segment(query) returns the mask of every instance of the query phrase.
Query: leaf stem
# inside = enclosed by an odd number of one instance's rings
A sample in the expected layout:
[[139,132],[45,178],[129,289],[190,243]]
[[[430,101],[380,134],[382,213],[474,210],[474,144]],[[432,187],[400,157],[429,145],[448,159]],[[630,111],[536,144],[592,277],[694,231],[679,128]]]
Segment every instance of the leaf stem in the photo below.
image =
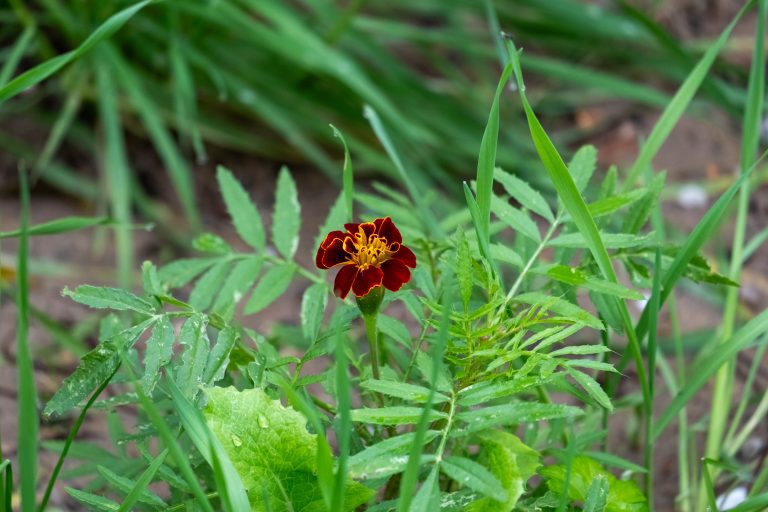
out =
[[366,334],[369,342],[371,367],[374,379],[379,380],[380,378],[378,340],[378,334],[377,325],[378,313],[373,314],[363,315],[366,330]]

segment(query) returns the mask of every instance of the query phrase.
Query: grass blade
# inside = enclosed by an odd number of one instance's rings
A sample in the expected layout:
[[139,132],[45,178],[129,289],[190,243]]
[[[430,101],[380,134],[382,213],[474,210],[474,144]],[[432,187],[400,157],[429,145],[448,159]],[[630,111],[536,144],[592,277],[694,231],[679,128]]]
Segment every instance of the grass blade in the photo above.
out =
[[21,506],[23,510],[34,510],[36,498],[37,466],[39,420],[37,408],[37,397],[34,376],[33,361],[28,339],[29,319],[28,256],[28,229],[30,206],[29,191],[26,171],[22,166],[19,171],[21,194],[21,230],[17,261],[17,283],[18,293],[17,306],[18,310],[17,331],[18,413],[18,432],[24,434],[19,436],[18,447]]
[[724,46],[736,24],[755,1],[751,0],[742,7],[731,22],[707,51],[690,73],[667,106],[657,122],[629,172],[623,187],[625,192],[632,188],[634,183],[647,166],[651,165],[653,159],[688,106],[705,78],[716,57]]
[[48,60],[25,72],[0,88],[0,104],[44,80],[55,73],[66,65],[82,56],[100,42],[110,37],[116,32],[132,17],[142,9],[155,0],[144,0],[126,8],[113,15],[103,23],[76,49]]
[[151,482],[158,470],[165,460],[168,454],[168,449],[166,448],[154,459],[150,465],[138,478],[133,488],[126,496],[123,500],[117,512],[129,512],[147,487]]
[[340,139],[344,148],[344,159],[342,179],[344,201],[347,209],[347,216],[348,222],[352,222],[354,218],[353,206],[354,204],[354,180],[353,169],[349,149],[346,141],[342,133],[334,126],[330,125],[333,132],[334,136]]
[[[73,216],[60,218],[52,221],[28,227],[26,232],[27,236],[36,236],[55,235],[110,223],[110,219],[106,217],[79,217]],[[12,231],[0,232],[0,239],[11,238],[18,238],[22,233],[21,229]]]
[[19,36],[10,52],[7,56],[0,72],[0,87],[6,86],[11,76],[17,67],[21,59],[24,55],[32,39],[36,32],[36,28],[33,24],[26,27],[23,33]]

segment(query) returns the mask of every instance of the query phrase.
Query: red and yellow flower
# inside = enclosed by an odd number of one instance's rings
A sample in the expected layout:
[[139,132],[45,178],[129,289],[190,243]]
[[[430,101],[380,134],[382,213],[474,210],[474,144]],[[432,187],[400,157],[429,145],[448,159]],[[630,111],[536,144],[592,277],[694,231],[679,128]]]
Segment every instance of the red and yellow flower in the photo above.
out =
[[414,253],[402,243],[402,236],[389,217],[375,219],[373,222],[344,224],[345,231],[333,231],[328,234],[318,249],[316,256],[316,265],[323,270],[341,266],[334,283],[334,293],[343,300],[351,289],[356,297],[363,297],[378,285],[392,291],[397,291],[410,280],[410,269],[416,267],[416,259]]

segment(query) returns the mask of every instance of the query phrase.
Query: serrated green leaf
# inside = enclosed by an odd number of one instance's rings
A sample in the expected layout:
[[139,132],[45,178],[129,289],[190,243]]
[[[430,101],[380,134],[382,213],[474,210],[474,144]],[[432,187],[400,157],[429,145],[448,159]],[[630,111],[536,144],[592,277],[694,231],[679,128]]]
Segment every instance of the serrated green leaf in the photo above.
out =
[[609,489],[609,483],[607,479],[604,475],[597,475],[591,484],[587,492],[583,512],[603,512],[606,508]]
[[[655,231],[644,235],[640,235],[628,233],[600,233],[600,237],[606,249],[623,249],[643,246],[648,245],[654,242],[656,238]],[[549,241],[546,245],[551,247],[588,248],[589,246],[583,235],[578,232],[574,232],[561,235]]]
[[175,380],[185,397],[190,399],[194,398],[203,382],[203,375],[210,350],[210,343],[207,333],[207,318],[201,314],[193,314],[182,326],[179,336],[179,342],[186,347],[182,355],[181,364],[176,372]]
[[568,164],[567,168],[572,177],[577,188],[580,192],[585,189],[596,169],[597,161],[597,152],[595,147],[591,145],[585,145],[579,149]]
[[521,269],[523,266],[522,258],[513,250],[501,244],[490,244],[490,253],[493,258],[498,261],[508,263]]
[[223,283],[232,266],[231,262],[225,259],[218,262],[204,273],[196,283],[190,294],[188,301],[190,305],[198,311],[202,311],[208,308],[212,303],[217,294],[221,289]]
[[301,211],[295,182],[287,168],[283,167],[280,171],[277,183],[276,196],[272,226],[272,239],[279,253],[289,260],[293,258],[298,247],[300,225],[301,221]]
[[314,341],[317,337],[325,311],[328,299],[328,289],[324,283],[316,283],[306,289],[302,297],[300,318],[301,322],[302,332],[306,340],[310,341]]
[[173,352],[173,348],[175,333],[173,326],[167,316],[163,315],[153,327],[152,335],[146,343],[146,349],[144,359],[144,374],[142,378],[142,383],[145,393],[150,396],[160,377],[160,369],[164,367],[170,362]]
[[590,376],[585,373],[566,365],[566,370],[571,377],[601,406],[611,412],[613,409],[610,399],[601,386]]
[[[546,275],[555,280],[574,286],[581,287],[596,292],[623,298],[634,300],[640,300],[645,299],[643,295],[636,291],[626,287],[618,283],[614,283],[588,274],[579,269],[562,265],[555,265],[546,267]],[[543,269],[533,269],[532,273],[542,273]]]
[[459,403],[463,406],[472,406],[487,402],[494,399],[514,394],[538,385],[542,385],[546,383],[548,379],[528,376],[515,378],[511,381],[499,382],[483,381],[469,386],[463,389],[459,393]]
[[460,294],[465,311],[467,311],[472,292],[473,285],[474,281],[473,277],[472,258],[470,251],[469,245],[462,229],[458,227],[455,235],[456,243],[456,274],[459,285]]
[[635,203],[625,217],[623,222],[622,231],[628,233],[638,233],[644,226],[658,202],[665,184],[666,172],[660,172],[654,176],[647,188],[646,192],[639,201]]
[[232,252],[231,246],[222,238],[212,233],[204,233],[196,237],[192,242],[192,246],[195,250],[214,255],[224,255]]
[[493,475],[498,479],[507,495],[507,499],[502,503],[487,497],[477,500],[466,508],[466,512],[511,512],[524,492],[526,482],[533,476],[540,465],[540,454],[523,443],[515,436],[507,432],[495,430],[488,430],[477,435],[476,439],[481,447],[478,462],[490,470]]
[[256,285],[250,298],[244,309],[246,314],[253,314],[258,312],[267,307],[285,292],[290,284],[295,270],[295,265],[291,263],[287,263],[271,267],[262,277]]
[[613,195],[609,195],[587,205],[589,213],[592,217],[596,218],[610,214],[635,203],[646,194],[646,189],[639,189],[623,194]]
[[226,279],[211,309],[217,313],[228,319],[232,318],[236,306],[256,280],[263,264],[263,259],[259,256],[252,256],[239,261],[233,266]]
[[492,195],[491,202],[491,210],[499,219],[510,227],[515,231],[527,237],[537,243],[541,243],[541,237],[536,223],[530,218],[528,214],[514,207],[505,201],[500,199],[496,195]]
[[502,185],[507,193],[524,207],[546,219],[550,223],[554,223],[554,216],[547,202],[542,195],[527,183],[516,176],[505,171],[497,167],[494,172],[494,179]]
[[178,288],[184,286],[201,273],[220,260],[217,258],[190,258],[177,260],[162,267],[158,272],[161,282],[165,283],[172,288]]
[[502,425],[515,425],[562,418],[572,418],[583,415],[583,411],[577,407],[560,404],[554,404],[521,402],[461,411],[456,418],[468,424],[464,429],[455,431],[457,435],[464,435]]
[[[292,409],[283,407],[279,401],[270,399],[260,388],[239,391],[234,388],[213,388],[207,389],[208,403],[203,412],[210,428],[229,456],[245,487],[253,512],[287,512],[291,510],[325,510],[325,504],[317,479],[317,436],[306,431],[306,418]],[[370,499],[372,491],[349,479],[345,490],[344,511],[350,512]],[[268,499],[271,508],[265,508],[264,497]]]
[[83,400],[87,397],[107,378],[111,375],[120,364],[122,353],[133,345],[143,332],[156,321],[153,317],[139,324],[119,332],[104,340],[92,350],[82,357],[76,370],[63,381],[62,385],[46,405],[44,414],[48,416],[62,414],[77,406]]
[[[418,351],[416,358],[417,367],[425,380],[429,383],[433,372],[434,364],[432,358],[426,353],[422,351]],[[443,365],[438,371],[437,380],[435,384],[435,389],[448,394],[452,388],[450,376],[446,374],[445,368]]]
[[[372,475],[372,477],[383,476],[378,474],[384,471],[382,468],[391,464],[393,457],[406,455],[409,451],[416,437],[416,433],[410,432],[386,439],[370,446],[359,452],[351,456],[348,461],[348,467],[351,477],[356,478],[365,478]],[[440,432],[433,430],[429,430],[425,432],[424,442],[427,443],[434,439]]]
[[538,292],[529,292],[513,297],[516,301],[535,306],[544,307],[550,311],[563,316],[575,322],[582,323],[586,326],[603,331],[604,327],[601,321],[583,309],[565,300],[558,297],[551,297]]
[[158,274],[157,268],[151,261],[144,261],[142,265],[142,280],[145,294],[152,296],[159,296],[165,294]]
[[264,251],[266,243],[266,236],[261,217],[256,206],[251,200],[248,194],[228,169],[220,165],[217,170],[217,178],[220,190],[225,202],[228,213],[238,234],[247,244],[260,253]]
[[[427,401],[430,391],[429,389],[425,387],[403,382],[383,380],[369,380],[359,383],[362,388],[389,396],[400,398],[407,401],[422,403]],[[441,403],[449,401],[449,397],[436,392],[433,398],[433,403]]]
[[[384,425],[417,424],[423,412],[423,408],[402,406],[396,406],[394,407],[384,407],[375,409],[371,408],[364,408],[351,411],[351,417],[354,422],[366,423]],[[430,421],[447,418],[447,414],[441,411],[430,410],[429,415]]]
[[490,471],[475,461],[463,457],[453,456],[444,458],[440,465],[440,469],[448,476],[461,485],[476,491],[498,502],[503,502],[508,499],[508,495],[501,483]]
[[65,491],[73,498],[87,507],[92,510],[103,511],[107,512],[112,511],[116,511],[120,508],[119,504],[109,499],[102,496],[82,491],[69,487],[64,487]]
[[236,329],[230,326],[227,326],[219,332],[216,342],[208,356],[204,374],[203,375],[203,381],[207,386],[211,386],[215,383],[223,378],[229,362],[230,354],[238,340],[240,336]]
[[132,310],[144,314],[150,315],[154,313],[154,305],[123,289],[104,287],[99,287],[87,285],[82,285],[77,287],[74,291],[65,288],[62,293],[64,295],[79,303],[86,305],[92,308],[119,310]]
[[439,466],[434,466],[427,477],[419,490],[414,497],[410,507],[410,512],[430,512],[436,510],[441,509],[440,490],[438,484],[439,470]]

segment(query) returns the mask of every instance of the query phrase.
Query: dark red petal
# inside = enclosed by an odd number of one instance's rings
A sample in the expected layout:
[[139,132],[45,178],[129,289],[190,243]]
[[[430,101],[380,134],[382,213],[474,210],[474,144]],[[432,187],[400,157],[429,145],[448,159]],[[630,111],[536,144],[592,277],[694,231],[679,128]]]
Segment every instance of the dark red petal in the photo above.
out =
[[345,253],[343,241],[336,237],[326,249],[321,261],[322,267],[327,269],[340,264],[347,262],[349,256],[346,251]]
[[345,237],[345,233],[341,231],[337,230],[331,232],[327,234],[324,240],[320,245],[321,249],[326,249],[334,239],[343,239]]
[[358,233],[358,229],[359,223],[347,223],[343,225],[347,231],[348,232],[352,234]]
[[353,240],[353,238],[349,236],[344,237],[343,246],[344,251],[345,251],[350,254],[355,254],[358,252],[355,248]]
[[384,273],[384,277],[382,283],[387,289],[394,292],[399,290],[402,286],[410,280],[410,271],[402,261],[394,259],[392,259],[385,262],[381,265],[381,269]]
[[416,258],[414,253],[407,247],[403,245],[400,245],[399,249],[393,254],[392,259],[400,261],[407,266],[412,268],[416,268]]
[[357,297],[361,297],[365,295],[373,288],[382,284],[382,281],[384,277],[382,270],[376,267],[370,267],[366,269],[359,271],[352,286],[352,290]]
[[372,235],[376,232],[376,228],[375,224],[371,222],[366,222],[368,223],[363,223],[359,224],[358,231],[361,227],[366,236],[366,237],[370,237]]
[[376,219],[374,222],[377,228],[376,232],[381,237],[387,240],[388,244],[393,242],[400,243],[402,242],[402,238],[401,234],[394,224],[390,217],[386,217],[382,219]]
[[355,265],[349,264],[351,265],[346,265],[341,268],[336,277],[334,283],[334,294],[338,297],[342,299],[346,298],[358,273],[358,269]]

